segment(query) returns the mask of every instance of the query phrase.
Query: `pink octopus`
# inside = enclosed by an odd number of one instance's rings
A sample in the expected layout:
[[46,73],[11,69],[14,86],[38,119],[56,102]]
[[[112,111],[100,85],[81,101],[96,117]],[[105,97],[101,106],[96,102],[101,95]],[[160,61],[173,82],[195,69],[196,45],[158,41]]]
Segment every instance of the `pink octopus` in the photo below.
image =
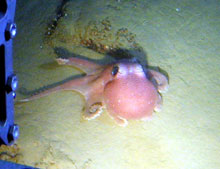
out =
[[47,90],[22,101],[30,101],[50,94],[58,91],[69,90],[77,91],[85,96],[86,104],[83,117],[88,120],[93,119],[100,115],[104,107],[106,108],[110,116],[121,126],[125,126],[128,124],[128,120],[146,120],[151,118],[153,111],[160,111],[162,106],[162,99],[159,93],[166,92],[168,88],[168,79],[162,74],[154,70],[148,69],[145,72],[143,68],[138,62],[124,61],[120,61],[113,64],[101,65],[83,59],[75,58],[64,59],[60,58],[55,60],[61,65],[69,65],[77,67],[83,70],[87,75],[83,77],[71,80],[53,88]]

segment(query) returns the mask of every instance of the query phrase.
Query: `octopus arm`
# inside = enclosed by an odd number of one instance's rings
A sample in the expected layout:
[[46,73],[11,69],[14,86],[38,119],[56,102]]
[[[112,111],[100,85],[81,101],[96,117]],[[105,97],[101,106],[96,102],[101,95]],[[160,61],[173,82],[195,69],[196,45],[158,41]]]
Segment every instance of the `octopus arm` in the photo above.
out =
[[160,93],[164,93],[167,92],[167,91],[169,87],[168,80],[166,76],[161,73],[151,69],[148,69],[149,73],[152,79],[153,78],[156,82],[156,86],[158,90]]
[[86,73],[88,75],[94,74],[98,72],[100,70],[102,71],[104,68],[104,66],[96,64],[96,63],[83,59],[77,58],[72,57],[72,58],[65,59],[61,58],[57,58],[56,60],[59,65],[67,65],[76,67],[80,69]]
[[21,100],[18,101],[21,102],[25,102],[35,100],[49,95],[60,91],[70,90],[79,92],[80,93],[85,96],[87,95],[89,89],[87,84],[91,81],[97,77],[92,75],[91,76],[87,76],[80,78],[71,80],[53,88],[49,89],[34,95],[28,98]]

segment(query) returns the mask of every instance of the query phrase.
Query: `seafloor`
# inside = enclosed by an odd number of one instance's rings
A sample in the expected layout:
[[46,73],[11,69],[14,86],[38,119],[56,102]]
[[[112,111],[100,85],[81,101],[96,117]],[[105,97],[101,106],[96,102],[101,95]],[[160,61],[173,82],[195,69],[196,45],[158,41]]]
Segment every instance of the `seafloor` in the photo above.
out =
[[170,0],[55,0],[19,0],[17,2],[16,21],[18,29],[18,33],[14,43],[14,69],[19,78],[19,89],[17,95],[17,100],[24,98],[40,88],[44,88],[73,76],[83,74],[80,70],[69,67],[58,66],[53,60],[57,57],[62,56],[66,57],[80,55],[90,58],[107,61],[111,60],[110,54],[116,49],[138,50],[137,55],[142,62],[147,62],[151,66],[159,67],[168,74],[170,86],[169,91],[163,95],[163,110],[159,113],[154,114],[153,119],[147,122],[131,121],[127,127],[119,127],[108,115],[106,111],[97,119],[90,121],[82,120],[81,111],[84,105],[84,98],[76,92],[61,92],[24,104],[15,104],[15,121],[20,127],[20,137],[14,146],[10,147],[1,146],[0,158],[45,169],[193,169],[220,169],[220,55],[220,0],[184,0],[180,1]]

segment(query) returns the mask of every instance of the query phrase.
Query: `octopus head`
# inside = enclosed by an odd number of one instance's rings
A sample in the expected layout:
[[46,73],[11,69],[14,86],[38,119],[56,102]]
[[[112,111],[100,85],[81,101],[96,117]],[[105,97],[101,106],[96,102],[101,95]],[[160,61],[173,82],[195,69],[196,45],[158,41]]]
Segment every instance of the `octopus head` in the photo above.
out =
[[106,84],[104,90],[104,99],[107,109],[111,116],[116,116],[127,119],[139,119],[147,117],[151,115],[156,104],[157,98],[158,96],[157,91],[151,81],[149,81],[141,65],[137,63],[127,63],[119,62],[121,63],[114,64],[111,69],[111,76],[114,78]]

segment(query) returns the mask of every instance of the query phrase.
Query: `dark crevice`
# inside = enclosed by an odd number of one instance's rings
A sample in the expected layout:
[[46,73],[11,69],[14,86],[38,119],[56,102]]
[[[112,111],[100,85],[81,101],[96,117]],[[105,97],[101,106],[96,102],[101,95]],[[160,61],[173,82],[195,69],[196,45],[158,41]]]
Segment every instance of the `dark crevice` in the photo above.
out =
[[70,1],[72,0],[61,0],[61,1],[58,5],[55,11],[56,14],[54,15],[56,15],[55,18],[52,19],[47,25],[47,29],[45,35],[47,36],[51,36],[55,31],[58,25],[60,19],[64,17],[65,15],[65,4]]

